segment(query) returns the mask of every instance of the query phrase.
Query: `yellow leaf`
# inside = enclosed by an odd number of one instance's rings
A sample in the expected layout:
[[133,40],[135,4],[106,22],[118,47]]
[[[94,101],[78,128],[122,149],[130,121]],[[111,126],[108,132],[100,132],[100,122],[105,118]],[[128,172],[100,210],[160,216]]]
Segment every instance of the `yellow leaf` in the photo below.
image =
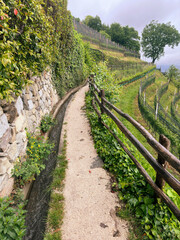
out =
[[11,60],[7,58],[3,58],[2,61],[3,66],[5,67],[9,64],[11,64]]

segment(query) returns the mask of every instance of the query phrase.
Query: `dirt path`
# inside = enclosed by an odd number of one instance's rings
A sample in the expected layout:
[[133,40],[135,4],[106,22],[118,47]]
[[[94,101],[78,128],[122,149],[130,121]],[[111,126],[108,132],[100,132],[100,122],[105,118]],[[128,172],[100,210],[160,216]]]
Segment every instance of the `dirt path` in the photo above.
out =
[[65,202],[65,213],[64,222],[62,228],[63,236],[62,240],[108,240],[115,239],[126,240],[128,233],[127,223],[116,217],[115,212],[115,207],[119,205],[117,195],[110,192],[110,178],[106,172],[102,167],[102,162],[98,157],[94,147],[92,138],[90,135],[90,127],[83,108],[85,104],[84,100],[86,91],[88,90],[87,85],[77,92],[71,101],[66,112],[64,123],[64,131],[66,128],[67,134],[67,151],[68,167],[66,176],[64,192]]

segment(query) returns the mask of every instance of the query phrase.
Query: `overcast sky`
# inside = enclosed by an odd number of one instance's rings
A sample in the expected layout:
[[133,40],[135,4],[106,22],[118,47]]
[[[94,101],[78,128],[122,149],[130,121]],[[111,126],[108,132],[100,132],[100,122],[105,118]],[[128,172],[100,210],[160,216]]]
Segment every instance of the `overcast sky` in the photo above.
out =
[[[127,26],[133,27],[138,30],[140,37],[144,27],[152,21],[150,20],[156,20],[162,23],[172,22],[170,23],[176,27],[180,33],[180,0],[68,0],[68,8],[71,12],[74,17],[78,17],[82,20],[88,15],[95,16],[97,15],[101,18],[102,22],[109,25],[114,22],[118,22],[123,26],[129,25]],[[161,66],[163,68],[169,66],[173,64],[180,69],[180,43],[179,46],[173,49],[166,47],[165,55],[157,62],[156,61],[157,66]],[[148,60],[143,57],[142,57],[143,60]]]

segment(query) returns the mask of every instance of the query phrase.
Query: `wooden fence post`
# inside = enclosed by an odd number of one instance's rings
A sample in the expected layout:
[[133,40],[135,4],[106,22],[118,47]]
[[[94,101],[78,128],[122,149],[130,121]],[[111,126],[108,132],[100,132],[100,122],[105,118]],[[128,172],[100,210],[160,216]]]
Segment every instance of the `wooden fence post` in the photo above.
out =
[[[168,150],[170,149],[170,145],[171,143],[169,139],[162,134],[160,134],[159,139],[159,143],[163,146]],[[155,182],[158,187],[162,190],[162,189],[164,185],[164,181],[160,174],[157,173],[156,176],[156,180]],[[159,153],[158,156],[157,162],[161,165],[162,165],[162,166],[165,170],[167,166],[167,161],[165,161],[165,160]]]
[[[101,103],[103,107],[104,103],[104,102],[102,98],[106,97],[105,96],[105,91],[104,90],[105,89],[101,90],[100,91]],[[103,115],[104,111],[103,108],[101,106],[101,112]]]
[[158,112],[159,104],[159,100],[158,100],[156,105],[155,116],[155,120],[157,120]]

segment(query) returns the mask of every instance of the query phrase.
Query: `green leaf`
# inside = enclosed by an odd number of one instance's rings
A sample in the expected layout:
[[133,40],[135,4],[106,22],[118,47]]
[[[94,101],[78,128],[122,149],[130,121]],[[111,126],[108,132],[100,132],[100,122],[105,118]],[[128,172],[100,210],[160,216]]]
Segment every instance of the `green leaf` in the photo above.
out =
[[144,196],[144,201],[145,205],[148,205],[153,203],[154,201],[154,199],[152,198],[150,198],[146,196],[145,198]]
[[7,58],[2,58],[2,63],[5,68],[8,64],[11,64],[11,60]]

